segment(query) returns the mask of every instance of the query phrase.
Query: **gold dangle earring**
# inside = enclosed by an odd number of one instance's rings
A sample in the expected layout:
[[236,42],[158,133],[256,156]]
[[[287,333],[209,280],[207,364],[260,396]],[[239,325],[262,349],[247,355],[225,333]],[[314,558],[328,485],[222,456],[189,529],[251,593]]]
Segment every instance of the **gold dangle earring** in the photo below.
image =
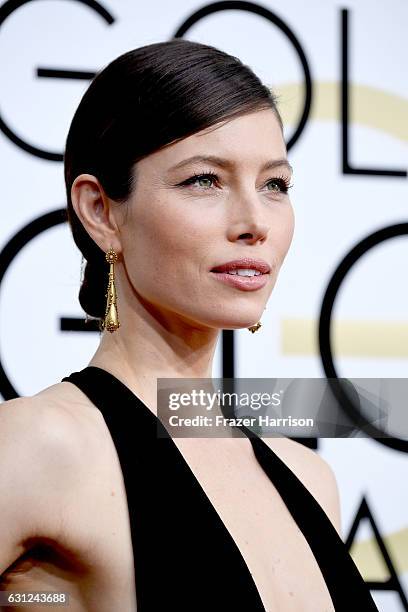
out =
[[247,329],[253,333],[255,333],[262,325],[260,321],[254,325],[247,328]]
[[105,315],[103,324],[103,328],[112,333],[120,327],[120,323],[118,319],[117,307],[116,305],[117,299],[116,290],[114,282],[114,264],[117,260],[118,256],[111,246],[105,256],[106,261],[110,264],[108,286],[106,295],[107,301]]

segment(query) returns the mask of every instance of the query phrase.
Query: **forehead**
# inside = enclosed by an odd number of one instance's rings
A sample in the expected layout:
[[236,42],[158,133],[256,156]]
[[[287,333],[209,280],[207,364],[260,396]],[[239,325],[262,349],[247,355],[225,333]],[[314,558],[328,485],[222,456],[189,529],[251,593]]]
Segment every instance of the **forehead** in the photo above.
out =
[[164,169],[175,166],[186,158],[197,155],[212,155],[227,158],[235,166],[262,165],[266,159],[279,158],[287,158],[286,147],[278,119],[272,109],[266,109],[237,117],[212,126],[165,147],[141,160],[138,164],[145,166],[153,165],[157,168]]

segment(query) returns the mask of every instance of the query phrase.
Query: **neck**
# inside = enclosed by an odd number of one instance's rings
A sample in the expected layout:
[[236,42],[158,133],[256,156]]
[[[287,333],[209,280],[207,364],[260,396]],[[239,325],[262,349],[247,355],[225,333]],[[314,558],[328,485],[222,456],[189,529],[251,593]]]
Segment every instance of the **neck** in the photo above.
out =
[[197,325],[173,313],[153,312],[151,306],[148,310],[140,305],[136,311],[127,312],[122,308],[123,315],[119,317],[121,322],[120,328],[112,333],[104,330],[99,346],[88,365],[100,367],[112,373],[123,382],[151,409],[156,413],[157,378],[211,378],[213,361],[219,330]]

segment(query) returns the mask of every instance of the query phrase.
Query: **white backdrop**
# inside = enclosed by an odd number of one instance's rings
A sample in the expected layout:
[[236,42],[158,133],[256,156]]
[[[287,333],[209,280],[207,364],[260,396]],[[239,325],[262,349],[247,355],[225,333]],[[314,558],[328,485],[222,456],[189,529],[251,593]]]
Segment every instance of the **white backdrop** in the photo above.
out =
[[[216,3],[222,9],[200,19],[184,34],[187,39],[214,45],[243,59],[279,96],[288,141],[297,127],[305,99],[304,74],[298,55],[284,30],[249,8],[262,7],[279,17],[300,42],[312,76],[312,106],[305,127],[288,155],[294,170],[294,188],[290,191],[297,224],[292,245],[262,320],[263,328],[253,336],[246,329],[236,332],[235,376],[243,377],[324,377],[317,341],[317,329],[323,296],[337,265],[358,241],[386,226],[408,222],[407,197],[408,83],[406,73],[408,4],[403,0],[292,1],[265,0],[261,3]],[[69,124],[88,80],[38,77],[37,68],[94,72],[128,49],[171,38],[189,16],[210,3],[187,0],[139,2],[135,0],[84,1],[76,0],[11,0],[0,4],[0,204],[0,325],[1,393],[5,398],[6,380],[22,395],[30,395],[86,365],[98,344],[98,334],[60,331],[60,317],[84,317],[77,299],[80,275],[80,258],[65,222],[31,234],[25,243],[21,230],[45,214],[65,206],[62,163],[48,154],[61,154]],[[408,293],[406,281],[407,242],[403,235],[376,246],[354,265],[338,293],[333,314],[335,364],[339,375],[350,377],[406,377],[408,368]],[[408,597],[408,499],[407,482],[408,455],[369,439],[321,439],[317,449],[335,469],[341,493],[343,534],[346,539],[364,495],[404,592]],[[351,552],[366,580],[384,582],[390,577],[368,521],[361,521]],[[358,171],[345,173],[342,166],[341,79],[342,9],[347,9],[349,70],[349,141],[348,166]],[[400,592],[372,591],[382,611],[408,610]],[[361,168],[399,171],[400,177],[358,173]],[[213,375],[221,376],[219,348]],[[97,10],[100,6],[111,15],[111,23]],[[32,149],[47,151],[42,157]]]

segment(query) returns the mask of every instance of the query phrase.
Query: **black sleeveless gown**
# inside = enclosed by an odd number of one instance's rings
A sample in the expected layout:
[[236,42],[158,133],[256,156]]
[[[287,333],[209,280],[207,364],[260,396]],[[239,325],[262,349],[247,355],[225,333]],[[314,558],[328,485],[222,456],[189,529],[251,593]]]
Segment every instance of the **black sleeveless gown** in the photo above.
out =
[[[134,555],[138,612],[197,612],[274,612],[265,609],[255,583],[243,557],[233,539],[176,445],[161,422],[141,400],[122,382],[104,369],[94,366],[88,366],[63,378],[79,387],[102,413],[118,453],[126,490]],[[307,541],[317,561],[332,599],[336,612],[378,612],[369,590],[338,533],[321,507],[297,477],[262,440],[252,434],[249,438],[257,460],[279,493]]]

